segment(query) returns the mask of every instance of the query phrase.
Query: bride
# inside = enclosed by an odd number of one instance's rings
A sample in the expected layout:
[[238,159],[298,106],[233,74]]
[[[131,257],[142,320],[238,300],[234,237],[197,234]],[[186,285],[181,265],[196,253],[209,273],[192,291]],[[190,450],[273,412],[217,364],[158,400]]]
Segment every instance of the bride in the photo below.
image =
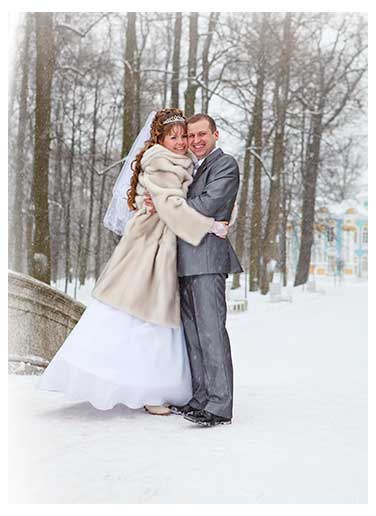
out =
[[[170,413],[166,404],[183,405],[189,401],[192,393],[190,368],[180,318],[180,304],[176,268],[176,235],[196,247],[209,231],[224,239],[227,233],[227,224],[202,215],[187,205],[185,199],[188,187],[192,181],[193,157],[187,146],[186,123],[182,111],[177,109],[164,109],[149,116],[130,152],[115,185],[113,198],[105,217],[105,226],[123,236],[100,276],[92,293],[92,300],[79,321],[50,363],[38,383],[40,389],[58,391],[77,401],[88,401],[97,409],[108,410],[120,402],[133,409],[144,407],[151,414],[166,415]],[[157,212],[150,211],[144,203],[144,195],[147,191],[152,197]],[[127,206],[124,198],[128,189]]]

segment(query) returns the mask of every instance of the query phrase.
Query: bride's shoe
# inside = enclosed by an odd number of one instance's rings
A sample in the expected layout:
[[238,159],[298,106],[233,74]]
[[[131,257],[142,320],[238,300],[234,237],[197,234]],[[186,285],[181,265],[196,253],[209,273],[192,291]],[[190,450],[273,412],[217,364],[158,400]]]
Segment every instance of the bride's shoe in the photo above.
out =
[[170,414],[171,412],[169,408],[162,405],[145,405],[144,408],[147,413],[154,415],[166,416]]

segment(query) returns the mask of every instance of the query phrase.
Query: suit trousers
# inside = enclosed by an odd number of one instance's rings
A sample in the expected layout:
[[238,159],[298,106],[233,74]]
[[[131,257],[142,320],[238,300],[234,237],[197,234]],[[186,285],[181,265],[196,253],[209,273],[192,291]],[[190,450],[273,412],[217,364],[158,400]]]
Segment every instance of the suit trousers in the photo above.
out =
[[180,277],[181,312],[192,377],[192,398],[190,402],[191,406],[198,409],[204,409],[213,414],[232,419],[233,397],[233,370],[229,337],[225,326],[227,309],[225,296],[226,274],[217,273]]

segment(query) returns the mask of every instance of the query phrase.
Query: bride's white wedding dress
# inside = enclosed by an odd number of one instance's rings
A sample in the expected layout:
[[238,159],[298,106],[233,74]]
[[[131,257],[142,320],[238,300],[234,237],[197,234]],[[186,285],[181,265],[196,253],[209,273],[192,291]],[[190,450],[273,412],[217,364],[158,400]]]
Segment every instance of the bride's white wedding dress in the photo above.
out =
[[[185,198],[187,189],[192,180],[192,156],[176,154],[158,144],[148,149],[143,155],[137,192],[139,209],[132,219],[124,195],[130,186],[133,175],[132,163],[151,136],[151,128],[156,113],[152,111],[129,153],[114,187],[112,200],[105,217],[105,227],[123,237],[98,281],[109,273],[104,289],[95,295],[79,321],[48,366],[37,385],[42,390],[60,391],[73,400],[90,402],[96,408],[106,410],[120,403],[134,409],[149,405],[161,405],[167,403],[184,406],[192,397],[191,373],[182,327],[166,327],[160,320],[173,321],[179,312],[179,299],[172,287],[175,283],[176,263],[172,264],[177,240],[165,222],[149,213],[144,203],[145,192],[155,193],[155,201],[170,222],[188,242],[196,245],[211,227],[213,220],[196,212],[180,201],[175,203],[176,197]],[[131,295],[125,290],[128,284],[122,274],[123,260],[131,269],[126,268],[130,281],[134,279],[130,270],[136,271],[138,275],[133,286],[136,292],[144,294],[148,313],[155,308],[160,326],[128,314],[129,305],[117,304],[123,293]],[[144,311],[138,295],[136,304],[139,318]],[[140,181],[148,167],[148,189]],[[153,288],[161,295],[147,298],[148,289]],[[144,282],[138,271],[148,271]],[[108,299],[104,296],[103,290],[107,293],[116,287]],[[175,221],[181,216],[181,227]],[[180,188],[175,185],[178,178],[181,183]],[[163,296],[163,286],[169,295]],[[170,260],[164,261],[165,252]],[[158,300],[164,303],[159,307]]]
[[119,403],[135,409],[148,405],[161,405],[167,403],[183,405],[191,399],[192,391],[190,367],[182,328],[167,328],[146,322],[101,302],[93,298],[77,324],[52,360],[37,384],[39,389],[63,392],[69,398],[76,401],[88,401],[97,409],[105,410],[110,409]]

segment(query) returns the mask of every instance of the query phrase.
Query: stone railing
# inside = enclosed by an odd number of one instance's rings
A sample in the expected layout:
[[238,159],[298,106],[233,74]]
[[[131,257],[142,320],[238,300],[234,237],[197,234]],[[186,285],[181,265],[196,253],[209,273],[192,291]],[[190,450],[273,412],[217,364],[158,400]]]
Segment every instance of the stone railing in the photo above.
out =
[[46,362],[51,360],[76,324],[85,309],[85,305],[46,284],[26,275],[8,271],[8,318],[9,356],[11,362],[17,362],[27,361],[29,357],[40,359],[42,367]]

